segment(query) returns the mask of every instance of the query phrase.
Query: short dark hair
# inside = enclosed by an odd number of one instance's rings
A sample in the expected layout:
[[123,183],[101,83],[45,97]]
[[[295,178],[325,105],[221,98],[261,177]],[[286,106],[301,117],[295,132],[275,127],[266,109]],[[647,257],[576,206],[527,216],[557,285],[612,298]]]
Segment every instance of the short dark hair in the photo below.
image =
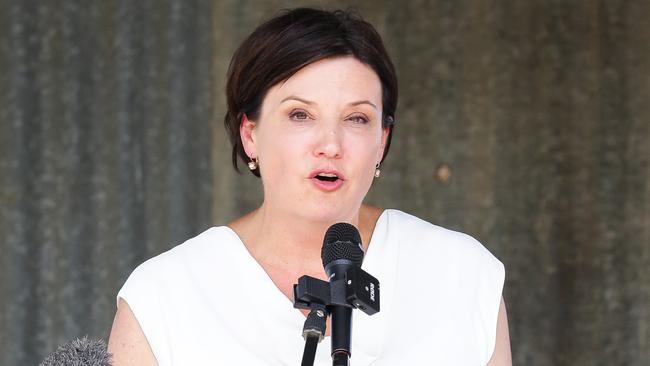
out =
[[[260,25],[243,42],[234,54],[229,66],[226,85],[227,107],[224,123],[232,145],[232,161],[234,168],[238,171],[238,157],[245,162],[251,161],[244,150],[240,134],[240,124],[244,114],[251,120],[257,120],[263,100],[268,90],[278,83],[287,79],[304,67],[314,62],[331,57],[352,56],[373,69],[379,77],[382,88],[382,127],[390,130],[382,158],[382,162],[388,154],[394,124],[398,93],[396,73],[391,60],[383,45],[381,38],[372,25],[361,18],[355,11],[349,10],[328,11],[306,8],[298,8],[286,11]],[[255,169],[252,173],[259,177],[259,169]]]

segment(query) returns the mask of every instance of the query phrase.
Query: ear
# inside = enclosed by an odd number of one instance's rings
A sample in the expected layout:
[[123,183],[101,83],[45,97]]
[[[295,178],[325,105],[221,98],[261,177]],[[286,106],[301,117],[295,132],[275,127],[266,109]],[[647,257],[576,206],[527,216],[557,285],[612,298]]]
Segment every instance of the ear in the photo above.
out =
[[380,148],[378,154],[377,159],[377,163],[381,162],[385,149],[389,134],[391,133],[390,128],[386,127],[387,128],[382,128],[382,132]]
[[249,120],[246,114],[244,114],[241,121],[239,129],[240,131],[240,136],[244,150],[250,158],[254,158],[258,156],[257,151],[255,132],[255,128],[256,126],[255,122]]

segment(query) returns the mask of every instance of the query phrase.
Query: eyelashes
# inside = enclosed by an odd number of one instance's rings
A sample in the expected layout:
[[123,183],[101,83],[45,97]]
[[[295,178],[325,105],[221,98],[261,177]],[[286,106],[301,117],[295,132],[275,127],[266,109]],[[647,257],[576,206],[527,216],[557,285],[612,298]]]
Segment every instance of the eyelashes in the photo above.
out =
[[[314,118],[309,115],[306,111],[302,110],[292,110],[289,114],[289,118],[294,121],[302,122],[310,120]],[[368,124],[370,121],[370,119],[363,115],[359,114],[355,114],[344,119],[347,121],[351,121],[358,124]]]
[[348,118],[348,120],[351,120],[357,123],[363,124],[367,124],[369,121],[366,117],[358,115],[356,115]]
[[294,110],[289,114],[289,118],[293,120],[300,121],[305,121],[311,117],[304,111],[300,110]]

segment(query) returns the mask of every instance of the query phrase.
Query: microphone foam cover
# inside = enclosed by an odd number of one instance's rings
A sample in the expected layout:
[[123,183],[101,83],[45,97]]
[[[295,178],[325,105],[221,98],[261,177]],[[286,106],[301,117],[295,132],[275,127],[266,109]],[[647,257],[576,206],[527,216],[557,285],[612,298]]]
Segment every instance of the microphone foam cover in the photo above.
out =
[[89,340],[86,336],[81,339],[76,339],[58,347],[56,351],[49,355],[39,366],[110,366],[112,361],[111,354],[107,352],[107,347],[103,340]]
[[355,266],[361,266],[364,254],[361,244],[361,240],[359,232],[353,225],[346,223],[338,223],[331,226],[327,231],[325,235],[321,253],[322,262],[324,267],[335,260],[344,259],[352,261]]

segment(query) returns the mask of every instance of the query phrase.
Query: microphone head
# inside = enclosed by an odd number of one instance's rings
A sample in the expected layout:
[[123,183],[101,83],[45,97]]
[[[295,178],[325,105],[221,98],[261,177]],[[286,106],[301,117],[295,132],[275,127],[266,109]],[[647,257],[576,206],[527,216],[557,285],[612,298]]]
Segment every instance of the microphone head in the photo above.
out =
[[107,347],[103,340],[89,340],[86,336],[81,339],[76,339],[58,347],[56,351],[49,355],[39,366],[111,366],[112,358],[111,354],[107,352]]
[[330,226],[325,235],[321,253],[322,262],[324,267],[337,260],[348,260],[355,266],[361,266],[363,260],[364,254],[361,243],[361,238],[359,232],[353,225],[346,223],[338,223]]

